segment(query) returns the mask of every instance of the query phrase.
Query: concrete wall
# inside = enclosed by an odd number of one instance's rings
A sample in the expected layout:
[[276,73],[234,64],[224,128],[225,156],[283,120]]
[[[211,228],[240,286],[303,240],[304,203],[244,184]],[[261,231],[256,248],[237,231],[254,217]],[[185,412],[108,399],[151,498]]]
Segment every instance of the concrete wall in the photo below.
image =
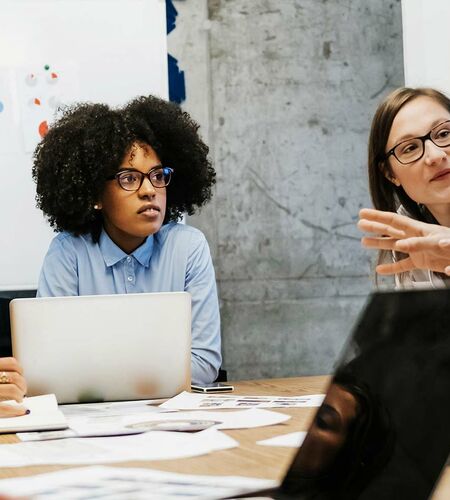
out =
[[359,208],[369,204],[366,171],[366,146],[371,117],[378,102],[390,90],[403,84],[403,70],[400,2],[384,0],[359,1],[277,0],[181,0],[173,2],[179,13],[176,30],[169,37],[169,49],[185,71],[187,99],[184,107],[202,124],[202,133],[210,145],[218,180],[213,201],[198,215],[187,222],[202,229],[210,242],[215,264],[221,302],[224,363],[231,379],[325,373],[329,371],[371,287],[371,255],[360,248],[360,235],[355,226]]

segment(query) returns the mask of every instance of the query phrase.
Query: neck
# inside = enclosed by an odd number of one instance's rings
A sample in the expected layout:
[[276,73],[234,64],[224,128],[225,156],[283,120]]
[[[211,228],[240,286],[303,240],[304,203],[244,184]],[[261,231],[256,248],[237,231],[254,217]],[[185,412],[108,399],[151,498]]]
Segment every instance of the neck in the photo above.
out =
[[105,221],[104,226],[105,231],[113,242],[123,251],[128,254],[130,254],[139,247],[146,241],[147,237],[140,237],[132,236],[119,230],[115,227],[112,226]]

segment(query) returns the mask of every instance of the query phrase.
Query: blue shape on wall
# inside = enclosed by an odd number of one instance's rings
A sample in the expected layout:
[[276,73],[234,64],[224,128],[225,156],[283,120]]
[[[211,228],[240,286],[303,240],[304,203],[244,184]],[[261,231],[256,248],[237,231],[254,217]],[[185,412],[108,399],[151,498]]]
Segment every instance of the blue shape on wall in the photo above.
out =
[[166,0],[166,16],[167,30],[167,34],[169,34],[176,26],[176,18],[178,14],[178,13],[174,5],[172,0]]
[[178,60],[169,54],[168,55],[168,62],[169,100],[176,103],[180,104],[186,99],[184,71],[181,71],[178,66]]
[[[178,60],[169,54],[168,55],[168,73],[169,95],[169,100],[181,104],[186,99],[184,71],[181,71],[178,66]],[[173,4],[173,0],[166,0],[166,12],[167,34],[174,30],[176,26],[176,19],[178,12]]]

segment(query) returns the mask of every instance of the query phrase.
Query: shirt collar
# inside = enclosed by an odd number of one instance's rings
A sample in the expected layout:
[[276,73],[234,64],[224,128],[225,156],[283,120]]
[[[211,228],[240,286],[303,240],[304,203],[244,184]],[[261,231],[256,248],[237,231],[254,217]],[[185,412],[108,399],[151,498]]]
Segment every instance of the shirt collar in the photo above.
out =
[[[114,243],[103,228],[99,240],[99,246],[106,265],[109,267],[113,266],[128,256],[128,255]],[[144,267],[148,267],[149,265],[152,254],[154,237],[150,235],[143,244],[130,254],[132,256]]]

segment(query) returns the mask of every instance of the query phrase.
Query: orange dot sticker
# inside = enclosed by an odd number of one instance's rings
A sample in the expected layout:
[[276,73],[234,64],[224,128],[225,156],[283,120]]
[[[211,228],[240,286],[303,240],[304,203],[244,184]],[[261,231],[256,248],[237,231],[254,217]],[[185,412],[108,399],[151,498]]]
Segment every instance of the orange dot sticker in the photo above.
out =
[[38,131],[41,138],[44,138],[47,133],[49,128],[46,119],[39,124]]
[[41,104],[41,102],[39,98],[35,98],[34,100],[34,104],[38,105],[39,107]]

